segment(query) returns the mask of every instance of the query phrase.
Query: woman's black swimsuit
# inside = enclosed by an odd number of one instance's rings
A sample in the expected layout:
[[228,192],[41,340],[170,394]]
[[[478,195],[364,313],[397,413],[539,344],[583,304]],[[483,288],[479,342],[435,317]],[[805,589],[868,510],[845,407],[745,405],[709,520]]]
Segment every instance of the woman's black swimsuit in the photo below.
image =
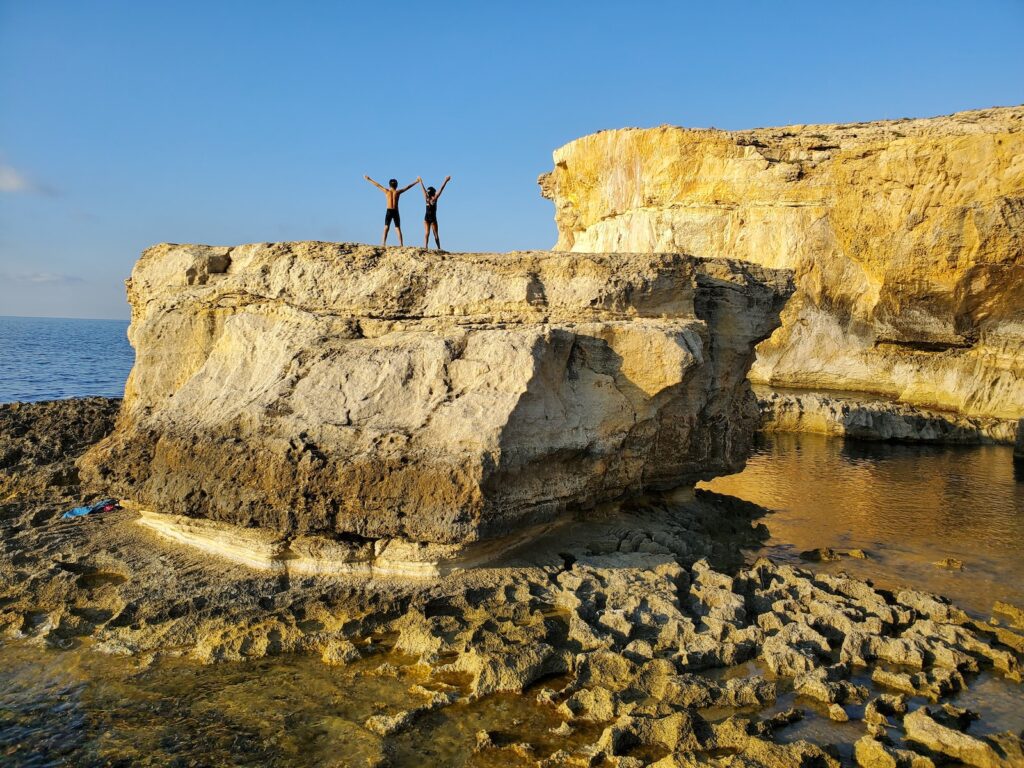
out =
[[435,199],[435,203],[427,203],[424,221],[431,224],[437,224],[437,203]]

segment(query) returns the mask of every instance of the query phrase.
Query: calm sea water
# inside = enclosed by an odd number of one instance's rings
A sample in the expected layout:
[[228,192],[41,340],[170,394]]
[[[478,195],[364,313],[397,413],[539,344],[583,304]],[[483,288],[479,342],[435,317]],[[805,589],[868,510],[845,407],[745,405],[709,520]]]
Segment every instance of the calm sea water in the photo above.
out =
[[[815,564],[816,569],[847,572],[888,588],[913,587],[946,595],[980,618],[989,616],[996,599],[1024,606],[1024,472],[1014,466],[1010,446],[936,446],[854,441],[811,434],[760,435],[744,472],[713,480],[704,487],[751,501],[772,510],[763,520],[773,535],[763,553],[775,559],[805,565],[799,553],[818,548],[863,549],[868,559],[844,558],[836,562]],[[961,561],[962,567],[951,568],[940,564],[948,557]]]
[[128,321],[13,317],[0,315],[0,402],[33,401],[83,396],[122,396],[126,379],[134,361],[134,352],[127,340]]

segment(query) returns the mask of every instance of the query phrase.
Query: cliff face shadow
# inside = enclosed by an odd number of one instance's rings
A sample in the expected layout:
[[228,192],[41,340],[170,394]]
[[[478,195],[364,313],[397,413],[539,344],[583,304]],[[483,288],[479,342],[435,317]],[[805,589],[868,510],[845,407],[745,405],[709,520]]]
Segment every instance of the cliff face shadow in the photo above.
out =
[[659,563],[674,562],[687,567],[705,558],[715,570],[734,574],[750,560],[752,551],[761,547],[769,538],[768,528],[758,520],[772,511],[735,497],[700,489],[694,491],[687,488],[675,491],[638,494],[571,518],[552,531],[511,551],[505,556],[482,567],[497,569],[513,567],[548,566],[554,563],[568,567],[579,561],[610,569],[655,568]]
[[[707,370],[691,346],[701,341],[692,330],[654,325],[637,330],[616,328],[608,332],[634,336],[614,339],[557,328],[534,343],[533,357],[535,369],[500,433],[498,459],[485,467],[484,493],[490,504],[480,528],[483,536],[505,535],[513,528],[558,518],[566,509],[591,510],[601,504],[641,493],[646,488],[671,488],[694,479],[698,463],[721,463],[721,450],[712,428],[698,432],[699,415],[710,397],[703,387]],[[649,346],[667,350],[668,361],[659,359],[647,366],[642,352]],[[634,359],[627,359],[619,350],[627,348]]]

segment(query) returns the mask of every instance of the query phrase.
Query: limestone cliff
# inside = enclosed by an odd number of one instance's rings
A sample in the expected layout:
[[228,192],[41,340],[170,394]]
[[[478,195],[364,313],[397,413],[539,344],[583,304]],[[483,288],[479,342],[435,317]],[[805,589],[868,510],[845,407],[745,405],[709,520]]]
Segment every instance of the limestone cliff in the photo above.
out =
[[416,250],[306,242],[227,247],[159,245],[143,253],[128,285],[136,359],[115,431],[81,460],[84,481],[147,510],[265,528],[290,534],[320,533],[450,544],[509,534],[522,526],[550,520],[567,508],[589,508],[628,492],[665,488],[735,470],[742,465],[758,413],[746,378],[755,344],[771,335],[792,286],[789,273],[736,261],[704,260],[682,255],[440,254]]
[[734,132],[669,127],[605,131],[573,141],[554,152],[555,169],[539,179],[543,195],[554,200],[559,237],[556,249],[583,252],[621,251],[678,252],[727,257],[794,270],[798,291],[784,312],[782,328],[760,346],[751,376],[754,381],[795,387],[871,392],[972,415],[1011,418],[1024,415],[1024,107],[963,112],[942,118],[839,125],[794,126]]

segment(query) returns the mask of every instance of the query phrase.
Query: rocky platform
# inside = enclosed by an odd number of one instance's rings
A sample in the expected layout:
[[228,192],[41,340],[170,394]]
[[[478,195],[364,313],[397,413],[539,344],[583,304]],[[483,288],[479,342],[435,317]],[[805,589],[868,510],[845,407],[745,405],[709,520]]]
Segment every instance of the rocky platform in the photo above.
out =
[[[510,545],[525,530],[555,521],[568,510],[592,509],[626,495],[689,484],[742,467],[758,414],[746,377],[756,344],[772,333],[792,288],[788,273],[745,263],[672,254],[442,254],[410,249],[307,242],[221,247],[161,244],[143,253],[128,284],[136,359],[115,430],[80,461],[83,477],[98,491],[141,509],[154,528],[230,556],[232,538],[247,558],[297,564],[320,553],[333,563],[388,570],[388,563],[432,561],[453,556],[468,543],[505,537]],[[258,528],[273,535],[247,543],[218,524]]]
[[1017,420],[964,416],[955,412],[926,409],[894,401],[867,399],[862,395],[799,391],[778,391],[764,387],[754,387],[761,413],[761,430],[767,432],[808,432],[863,440],[947,444],[995,444],[1012,445],[1024,437]]
[[[1022,765],[1022,743],[1019,733],[974,733],[976,715],[950,701],[984,675],[1020,684],[1024,635],[1002,622],[977,620],[940,597],[905,588],[886,590],[858,580],[760,560],[748,564],[742,551],[767,537],[758,506],[713,494],[650,494],[595,512],[493,565],[425,582],[309,574],[299,577],[256,571],[162,540],[136,524],[134,511],[96,514],[70,523],[58,515],[86,491],[69,482],[81,441],[73,439],[66,450],[0,470],[8,494],[0,506],[0,629],[5,641],[71,649],[83,642],[108,652],[133,655],[144,668],[171,654],[211,663],[293,652],[321,656],[325,663],[354,670],[354,687],[376,677],[407,681],[408,693],[401,704],[387,703],[345,732],[360,765],[410,765],[441,717],[459,718],[493,697],[513,696],[541,712],[555,730],[537,735],[513,720],[482,731],[460,746],[463,762],[471,765],[768,768],[772,766],[933,766],[958,761],[981,768]],[[98,435],[110,428],[106,410],[71,402],[0,408],[0,433],[7,450],[29,456],[32,446],[50,438],[30,429],[15,437],[4,433],[10,423],[32,424],[31,416],[64,412],[71,424],[95,421],[80,434]],[[786,735],[806,718],[845,723],[842,738],[816,743]]]
[[944,117],[830,125],[800,125],[739,131],[669,127],[604,131],[572,141],[554,152],[554,169],[540,178],[542,193],[553,201],[559,236],[556,248],[582,253],[596,251],[674,251],[736,258],[794,271],[798,290],[784,312],[782,327],[759,347],[751,378],[772,386],[865,392],[974,417],[1016,419],[1024,416],[1024,106],[969,111]]

